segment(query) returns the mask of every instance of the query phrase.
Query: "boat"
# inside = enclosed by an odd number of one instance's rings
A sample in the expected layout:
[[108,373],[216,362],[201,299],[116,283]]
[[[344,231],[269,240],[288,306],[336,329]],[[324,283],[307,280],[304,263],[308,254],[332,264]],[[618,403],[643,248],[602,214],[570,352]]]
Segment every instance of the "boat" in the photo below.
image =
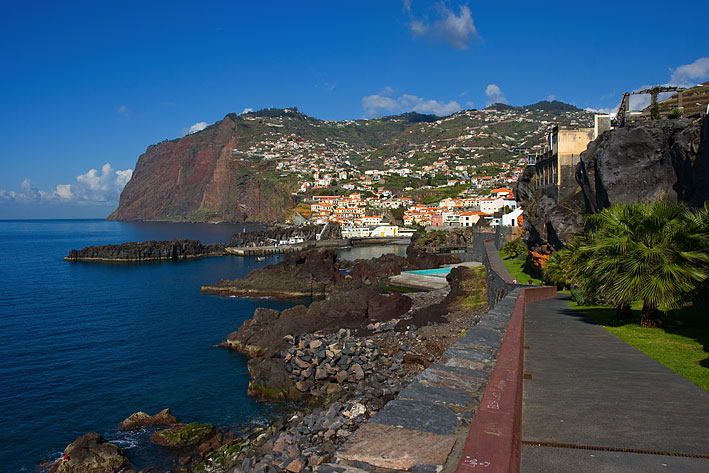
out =
[[257,261],[262,262],[266,260],[265,256],[257,256],[256,259]]

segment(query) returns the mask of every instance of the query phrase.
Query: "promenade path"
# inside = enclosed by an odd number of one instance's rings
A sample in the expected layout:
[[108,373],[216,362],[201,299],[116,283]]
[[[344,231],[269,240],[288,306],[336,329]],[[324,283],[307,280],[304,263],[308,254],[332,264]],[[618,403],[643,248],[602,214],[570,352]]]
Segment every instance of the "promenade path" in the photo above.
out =
[[528,304],[525,319],[525,349],[521,472],[525,473],[680,472],[709,472],[709,393],[683,378],[602,328],[588,321],[578,312],[568,307],[569,296],[560,295],[555,298]]

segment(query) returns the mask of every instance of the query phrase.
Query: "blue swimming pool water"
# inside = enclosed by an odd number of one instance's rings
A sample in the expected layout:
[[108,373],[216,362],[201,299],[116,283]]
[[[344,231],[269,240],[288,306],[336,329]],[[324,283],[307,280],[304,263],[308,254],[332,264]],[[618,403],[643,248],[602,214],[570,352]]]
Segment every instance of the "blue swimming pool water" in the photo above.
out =
[[450,272],[452,268],[439,268],[435,269],[415,270],[410,271],[406,271],[406,273],[418,274],[425,275],[446,275]]

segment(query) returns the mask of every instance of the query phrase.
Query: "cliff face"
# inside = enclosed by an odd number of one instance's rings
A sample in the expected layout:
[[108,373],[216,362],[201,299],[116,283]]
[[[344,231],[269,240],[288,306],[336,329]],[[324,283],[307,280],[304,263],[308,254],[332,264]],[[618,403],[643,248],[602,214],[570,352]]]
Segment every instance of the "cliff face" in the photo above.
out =
[[527,232],[527,242],[534,249],[558,249],[568,242],[572,235],[582,229],[585,216],[615,204],[666,199],[685,202],[693,206],[701,205],[709,199],[709,115],[702,119],[647,122],[639,125],[611,130],[598,137],[581,156],[581,161],[576,168],[577,192],[570,198],[558,200],[555,187],[534,188],[534,167],[528,167],[518,183],[516,193],[525,209],[524,227]]
[[166,141],[150,147],[140,156],[132,177],[121,195],[118,209],[109,216],[108,220],[137,220],[170,219],[199,221],[220,220],[239,222],[251,221],[272,222],[282,220],[286,209],[293,204],[289,189],[282,184],[265,179],[263,172],[263,164],[234,157],[231,152],[245,133],[245,127],[237,125],[231,117],[227,115],[223,120],[199,133],[188,135],[178,140]]

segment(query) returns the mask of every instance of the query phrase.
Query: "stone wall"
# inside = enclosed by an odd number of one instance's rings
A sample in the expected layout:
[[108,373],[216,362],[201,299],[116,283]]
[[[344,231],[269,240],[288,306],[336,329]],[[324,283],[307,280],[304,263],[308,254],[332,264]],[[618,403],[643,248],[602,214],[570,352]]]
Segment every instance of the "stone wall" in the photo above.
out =
[[491,309],[495,307],[497,303],[514,290],[519,285],[514,283],[513,278],[506,269],[497,251],[494,238],[484,241],[484,248],[483,263],[487,272],[487,293],[488,305]]

